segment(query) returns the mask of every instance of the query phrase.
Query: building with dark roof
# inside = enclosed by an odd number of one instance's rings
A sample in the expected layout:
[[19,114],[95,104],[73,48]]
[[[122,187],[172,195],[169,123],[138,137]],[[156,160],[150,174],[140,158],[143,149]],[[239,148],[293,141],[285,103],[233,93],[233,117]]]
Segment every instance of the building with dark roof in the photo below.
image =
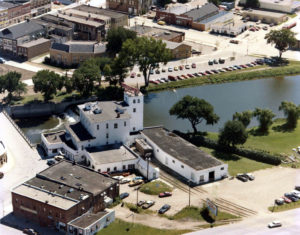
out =
[[194,22],[199,22],[209,17],[217,14],[219,10],[213,3],[208,3],[200,7],[198,7],[196,8],[186,12],[183,14],[182,15],[192,18]]
[[[62,161],[39,173],[33,178],[16,187],[12,191],[12,195],[13,213],[17,216],[22,216],[29,220],[37,222],[42,226],[55,227],[66,232],[68,223],[74,223],[76,220],[89,215],[94,219],[89,222],[98,223],[101,218],[110,212],[105,211],[106,206],[105,201],[107,197],[113,199],[119,195],[119,185],[117,181],[111,178],[102,175],[88,168],[66,161]],[[112,219],[115,219],[113,214]]]
[[52,63],[61,64],[65,65],[66,66],[77,66],[81,63],[90,58],[100,56],[104,56],[106,52],[106,44],[94,42],[95,41],[69,41],[65,43],[54,43],[51,45],[50,52],[50,58]]
[[126,13],[130,15],[139,15],[144,14],[148,12],[152,4],[152,1],[150,0],[117,0],[106,0],[106,6],[107,8],[112,10]]
[[189,181],[198,184],[221,179],[228,174],[227,169],[228,169],[228,165],[215,158],[209,154],[203,151],[196,146],[187,141],[173,133],[161,127],[154,127],[152,128],[146,128],[141,132],[143,137],[149,145],[153,148],[153,152],[155,157],[160,163],[173,170],[182,176]]

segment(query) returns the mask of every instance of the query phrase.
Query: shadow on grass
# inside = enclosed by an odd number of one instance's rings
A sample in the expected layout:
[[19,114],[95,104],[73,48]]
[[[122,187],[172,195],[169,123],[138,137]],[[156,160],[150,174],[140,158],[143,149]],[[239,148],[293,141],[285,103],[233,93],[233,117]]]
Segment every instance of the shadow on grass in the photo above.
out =
[[287,124],[287,123],[283,123],[285,124],[279,125],[272,127],[272,131],[273,130],[277,132],[291,132],[295,130],[295,127],[292,127]]
[[214,218],[210,216],[209,210],[207,208],[203,208],[201,211],[201,215],[206,222],[210,223],[214,223],[215,221],[215,219]]
[[234,154],[219,152],[215,150],[212,153],[213,156],[221,160],[230,161],[236,161],[240,160],[240,157]]
[[267,136],[269,133],[268,129],[267,131],[259,129],[260,128],[255,128],[257,129],[251,129],[249,132],[250,135],[257,136]]

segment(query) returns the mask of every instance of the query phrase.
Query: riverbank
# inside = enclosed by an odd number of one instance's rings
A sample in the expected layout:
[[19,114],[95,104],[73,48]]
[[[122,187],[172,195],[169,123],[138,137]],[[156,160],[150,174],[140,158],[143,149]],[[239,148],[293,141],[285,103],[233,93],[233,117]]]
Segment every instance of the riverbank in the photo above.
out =
[[231,82],[251,80],[265,78],[274,77],[278,77],[296,75],[300,74],[300,61],[289,61],[289,65],[274,67],[266,67],[262,70],[255,70],[255,68],[249,70],[239,71],[239,70],[218,74],[200,77],[177,81],[161,84],[153,85],[155,84],[150,84],[145,90],[149,92],[158,91],[169,89],[174,89],[186,87],[206,85],[207,84],[214,84]]

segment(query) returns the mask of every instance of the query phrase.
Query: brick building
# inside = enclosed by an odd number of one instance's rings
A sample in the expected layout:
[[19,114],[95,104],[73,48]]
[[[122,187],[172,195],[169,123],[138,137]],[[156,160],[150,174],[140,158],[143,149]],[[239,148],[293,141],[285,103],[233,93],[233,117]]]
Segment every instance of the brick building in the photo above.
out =
[[[67,161],[62,161],[39,173],[35,177],[16,187],[12,191],[12,202],[14,215],[23,217],[29,220],[37,222],[42,226],[51,227],[66,231],[69,223],[82,216],[90,215],[99,220],[99,216],[94,215],[105,210],[107,199],[113,199],[119,195],[119,185],[116,180],[110,178],[102,175],[90,169],[72,163]],[[97,220],[93,222],[97,223]]]
[[184,43],[180,43],[169,41],[165,41],[165,40],[162,42],[166,43],[166,48],[170,49],[172,54],[173,59],[182,59],[190,57],[192,52],[192,48],[191,46]]
[[51,11],[51,0],[31,0],[30,3],[31,13],[31,17],[35,17],[37,16],[48,12]]
[[30,2],[29,1],[19,2],[15,1],[17,2],[7,2],[6,3],[13,4],[12,6],[8,7],[7,14],[8,12],[8,25],[19,23],[26,20],[30,18],[31,14]]
[[51,45],[51,41],[48,39],[43,38],[39,38],[39,39],[31,41],[27,43],[22,44],[19,46],[18,47],[18,56],[27,60],[31,59],[32,58],[48,52]]
[[152,1],[150,0],[106,0],[106,5],[109,9],[123,12],[127,13],[131,15],[139,15],[147,13],[150,8],[152,4]]

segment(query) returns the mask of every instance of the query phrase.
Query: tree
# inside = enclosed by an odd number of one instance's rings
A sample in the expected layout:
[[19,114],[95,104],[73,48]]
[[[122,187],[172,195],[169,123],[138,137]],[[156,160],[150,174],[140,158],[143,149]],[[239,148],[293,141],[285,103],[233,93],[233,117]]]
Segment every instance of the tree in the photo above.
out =
[[243,124],[246,129],[247,127],[250,123],[251,121],[252,116],[253,118],[253,112],[249,110],[247,111],[245,111],[240,113],[236,112],[233,116],[233,120],[235,120],[239,121]]
[[281,60],[282,54],[282,53],[286,51],[289,47],[295,45],[297,41],[295,37],[295,33],[290,30],[291,29],[281,28],[283,29],[275,30],[271,30],[267,35],[266,33],[265,39],[267,39],[267,43],[274,44],[275,44],[275,48],[278,49],[279,53],[279,57]]
[[217,6],[219,6],[221,2],[220,0],[209,0],[208,2],[212,3]]
[[260,7],[260,3],[259,0],[246,0],[246,2],[245,7],[250,8],[259,8]]
[[56,95],[58,90],[61,90],[63,86],[63,81],[61,76],[52,71],[46,70],[41,70],[36,73],[32,78],[34,85],[34,91],[37,92],[41,92],[43,95],[45,101],[48,101],[53,98],[53,95]]
[[284,112],[284,116],[285,115],[287,120],[286,125],[287,127],[292,129],[296,128],[298,119],[300,114],[300,106],[297,106],[292,102],[283,101],[279,107],[279,110]]
[[188,119],[190,122],[192,126],[194,132],[194,136],[197,132],[197,125],[201,123],[204,119],[205,120],[207,125],[212,125],[218,122],[219,118],[214,112],[214,109],[212,105],[203,99],[201,99],[187,95],[187,96],[184,97],[179,101],[173,105],[169,111],[170,115],[175,115],[178,117],[176,118],[184,119]]
[[122,47],[122,45],[127,39],[135,39],[137,34],[135,33],[137,32],[121,27],[117,27],[119,28],[112,28],[108,30],[107,37],[107,42],[108,40],[107,47],[107,51],[113,54],[118,54]]
[[126,78],[128,71],[128,62],[126,58],[118,56],[118,57],[115,58],[111,65],[112,78],[117,82],[120,84],[123,83],[125,78]]
[[222,129],[220,130],[218,142],[221,144],[229,146],[233,146],[233,147],[238,144],[244,144],[246,141],[248,136],[246,131],[245,127],[242,122],[234,120],[232,121],[227,121]]
[[271,110],[267,109],[262,109],[256,108],[254,112],[253,111],[253,116],[256,117],[259,122],[259,131],[260,131],[264,133],[268,132],[269,127],[271,126],[273,122],[272,120],[275,116],[275,115]]
[[150,71],[155,69],[159,67],[159,63],[167,64],[167,62],[171,59],[172,55],[170,50],[166,48],[166,44],[161,41],[162,40],[157,40],[153,38],[139,37],[134,40],[130,39],[123,43],[122,49],[120,53],[119,57],[121,61],[126,61],[130,67],[133,67],[136,63],[139,67],[139,69],[142,73],[144,77],[146,87],[149,85]]
[[9,72],[6,74],[2,76],[0,76],[0,93],[2,93],[6,91],[8,92],[8,99],[9,101],[12,100],[13,94],[14,93],[16,92],[19,96],[21,93],[25,93],[27,91],[26,84],[21,81],[21,79],[22,75],[20,73],[13,71],[14,72]]
[[82,64],[80,66],[73,74],[72,78],[73,80],[73,86],[81,95],[85,96],[89,96],[94,90],[95,86],[95,82],[98,82],[99,86],[101,85],[101,72],[99,67],[93,58],[92,60],[87,60]]
[[162,0],[158,1],[158,2],[161,7],[165,7],[168,3],[169,4],[173,2],[170,0]]

